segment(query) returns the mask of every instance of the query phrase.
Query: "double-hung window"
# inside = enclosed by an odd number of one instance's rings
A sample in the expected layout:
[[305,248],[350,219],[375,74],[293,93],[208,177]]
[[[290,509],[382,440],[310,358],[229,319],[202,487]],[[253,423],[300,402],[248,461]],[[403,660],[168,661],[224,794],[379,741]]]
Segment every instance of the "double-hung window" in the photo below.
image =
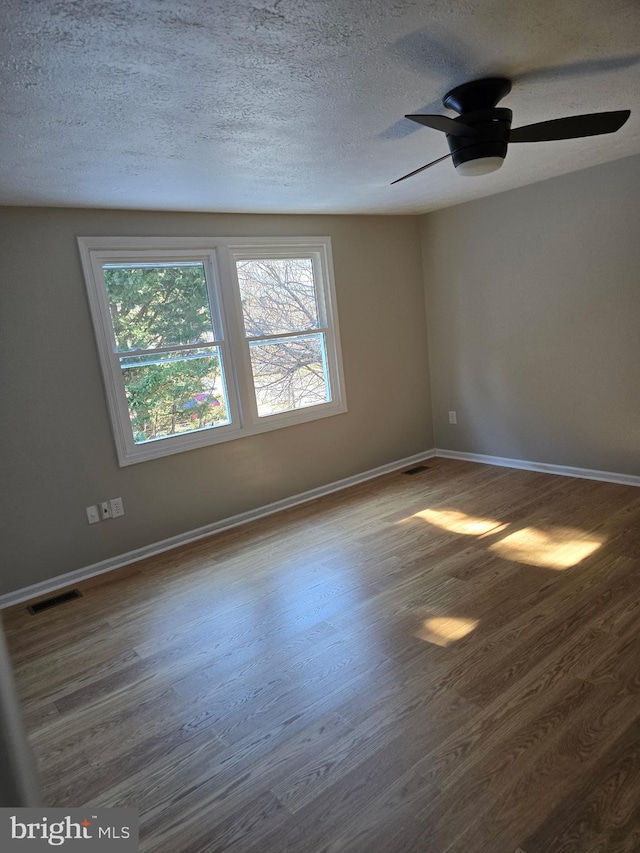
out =
[[144,238],[78,238],[118,458],[121,466],[346,411],[329,238],[258,239]]

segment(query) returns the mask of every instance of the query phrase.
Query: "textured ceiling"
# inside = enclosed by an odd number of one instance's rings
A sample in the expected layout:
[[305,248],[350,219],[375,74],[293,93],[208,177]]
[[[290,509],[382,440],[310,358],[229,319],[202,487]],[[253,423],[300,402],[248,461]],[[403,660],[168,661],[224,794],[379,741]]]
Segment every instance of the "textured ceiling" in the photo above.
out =
[[[445,206],[640,152],[640,4],[630,0],[256,0],[2,0],[0,46],[0,203],[251,212],[415,213]],[[440,98],[453,86],[488,74],[509,76],[515,85],[501,105],[514,109],[513,127],[552,118],[602,110],[632,109],[631,118],[618,133],[598,138],[511,146],[502,170],[484,177],[463,178],[448,161],[392,188],[390,181],[447,152],[446,137],[401,118],[407,112],[444,111]]]

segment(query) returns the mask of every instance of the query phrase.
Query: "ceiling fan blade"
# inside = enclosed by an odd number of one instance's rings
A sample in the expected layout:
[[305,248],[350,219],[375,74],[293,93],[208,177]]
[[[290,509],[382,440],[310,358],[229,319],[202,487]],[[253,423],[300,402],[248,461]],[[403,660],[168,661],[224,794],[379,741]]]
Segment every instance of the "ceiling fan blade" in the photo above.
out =
[[430,114],[413,114],[404,116],[406,118],[433,129],[438,130],[453,136],[475,136],[479,135],[477,130],[454,119],[447,116]]
[[391,186],[392,185],[411,177],[425,170],[430,167],[435,165],[451,157],[451,154],[449,153],[438,159],[427,164],[426,165],[415,170],[392,182]]
[[560,140],[578,138],[611,133],[619,130],[629,117],[630,110],[617,111],[591,114],[562,118],[533,124],[510,130],[509,142],[532,142]]

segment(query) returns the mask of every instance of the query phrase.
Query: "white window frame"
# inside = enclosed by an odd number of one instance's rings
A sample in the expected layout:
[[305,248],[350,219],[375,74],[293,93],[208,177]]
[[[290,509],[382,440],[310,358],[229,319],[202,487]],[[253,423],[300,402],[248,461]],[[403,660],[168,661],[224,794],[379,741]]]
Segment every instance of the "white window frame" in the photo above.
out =
[[[196,448],[249,436],[342,413],[347,411],[332,261],[330,237],[294,238],[77,237],[103,378],[106,398],[119,464],[124,466]],[[215,345],[220,348],[231,423],[136,444],[134,440],[119,359],[122,353],[117,351],[103,272],[103,264],[157,262],[163,263],[192,261],[204,264],[214,329]],[[259,417],[254,389],[248,337],[246,337],[235,261],[253,258],[292,258],[296,257],[312,258],[320,327],[311,331],[324,334],[330,401],[296,410]],[[286,334],[272,337],[286,338]]]

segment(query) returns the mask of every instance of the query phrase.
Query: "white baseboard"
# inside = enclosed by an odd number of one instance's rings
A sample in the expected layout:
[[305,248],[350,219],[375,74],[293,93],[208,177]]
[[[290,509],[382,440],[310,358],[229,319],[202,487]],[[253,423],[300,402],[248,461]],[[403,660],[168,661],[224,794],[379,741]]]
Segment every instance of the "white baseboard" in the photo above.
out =
[[204,526],[84,567],[0,596],[0,610],[37,597],[41,597],[95,576],[117,569],[142,559],[162,553],[181,545],[193,542],[211,535],[316,499],[401,469],[415,465],[436,455],[435,450],[431,449],[340,480]]
[[442,449],[436,447],[435,456],[445,458],[457,459],[498,466],[573,477],[640,487],[640,476],[624,474],[545,463],[532,462],[524,460]]
[[435,448],[290,497],[154,543],[82,568],[0,596],[0,610],[37,597],[41,597],[95,576],[120,568],[144,558],[159,554],[181,545],[190,543],[214,534],[316,499],[435,457],[463,460],[492,465],[640,487],[640,476],[622,474],[501,457]]

